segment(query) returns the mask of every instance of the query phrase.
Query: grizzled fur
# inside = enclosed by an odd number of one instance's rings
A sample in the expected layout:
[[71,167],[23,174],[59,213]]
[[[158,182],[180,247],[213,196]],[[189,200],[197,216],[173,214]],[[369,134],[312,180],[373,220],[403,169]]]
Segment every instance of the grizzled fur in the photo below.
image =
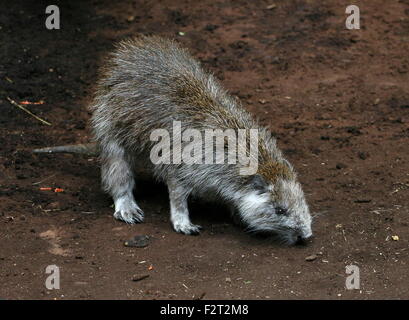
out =
[[[115,217],[129,223],[143,221],[143,213],[135,201],[132,192],[135,177],[134,173],[135,162],[150,168],[157,179],[166,183],[169,188],[171,219],[175,231],[187,234],[197,234],[200,227],[190,222],[187,201],[190,195],[226,202],[251,231],[277,234],[283,242],[291,244],[311,236],[311,217],[304,195],[293,168],[284,158],[268,130],[262,127],[244,110],[239,101],[228,94],[211,74],[204,72],[199,63],[184,49],[179,47],[174,41],[156,37],[141,37],[120,42],[106,63],[99,81],[93,106],[92,124],[95,137],[101,148],[102,182],[105,189],[113,197],[115,204]],[[239,175],[239,169],[243,164],[152,164],[149,157],[151,148],[157,143],[150,140],[150,134],[155,129],[167,129],[171,134],[173,121],[181,121],[182,130],[193,128],[202,132],[206,129],[246,129],[257,128],[259,132],[258,153],[258,173],[251,176]]]

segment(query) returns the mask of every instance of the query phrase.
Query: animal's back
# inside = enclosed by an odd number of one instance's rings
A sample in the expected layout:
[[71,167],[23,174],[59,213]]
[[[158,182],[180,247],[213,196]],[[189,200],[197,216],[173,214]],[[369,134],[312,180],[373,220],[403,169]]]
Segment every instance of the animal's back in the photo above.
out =
[[180,47],[175,41],[157,37],[141,37],[121,42],[113,53],[104,68],[99,83],[93,110],[93,116],[92,120],[96,137],[101,143],[114,139],[125,146],[131,146],[137,143],[139,148],[149,145],[149,134],[156,128],[171,129],[174,121],[180,121],[183,128],[207,129],[227,129],[250,128],[254,126],[253,120],[236,99],[227,94],[215,78],[209,73],[205,72],[197,61],[191,56],[187,50]]

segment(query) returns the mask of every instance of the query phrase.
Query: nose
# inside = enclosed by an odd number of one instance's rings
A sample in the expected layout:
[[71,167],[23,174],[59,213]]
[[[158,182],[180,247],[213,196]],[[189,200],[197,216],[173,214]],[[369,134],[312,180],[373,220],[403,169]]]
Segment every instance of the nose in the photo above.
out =
[[300,235],[298,235],[296,241],[296,245],[305,245],[309,242],[308,241],[311,237],[311,235],[307,236],[307,237]]

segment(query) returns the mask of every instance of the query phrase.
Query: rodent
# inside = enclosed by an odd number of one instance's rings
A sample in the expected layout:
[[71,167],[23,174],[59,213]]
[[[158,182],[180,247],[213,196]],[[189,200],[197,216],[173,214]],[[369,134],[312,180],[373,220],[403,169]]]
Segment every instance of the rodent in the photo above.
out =
[[[187,202],[188,196],[211,198],[228,204],[250,231],[274,234],[284,243],[291,244],[308,239],[312,236],[310,211],[294,168],[283,156],[269,130],[261,126],[241,105],[238,99],[228,94],[212,74],[204,71],[199,62],[192,57],[189,52],[173,40],[154,36],[139,36],[119,42],[103,67],[96,88],[94,100],[90,108],[92,112],[91,123],[93,134],[100,149],[102,183],[104,190],[112,196],[115,204],[114,217],[128,223],[143,222],[144,213],[135,200],[132,191],[136,177],[133,169],[136,165],[149,167],[156,179],[167,184],[170,198],[170,218],[175,231],[185,234],[198,234],[201,227],[190,222]],[[152,131],[159,128],[172,132],[174,121],[180,122],[182,131],[192,127],[201,132],[207,129],[232,129],[236,132],[240,129],[258,128],[257,156],[258,168],[256,174],[242,175],[237,172],[243,165],[239,163],[233,164],[151,164],[150,152],[155,143],[150,138]]]

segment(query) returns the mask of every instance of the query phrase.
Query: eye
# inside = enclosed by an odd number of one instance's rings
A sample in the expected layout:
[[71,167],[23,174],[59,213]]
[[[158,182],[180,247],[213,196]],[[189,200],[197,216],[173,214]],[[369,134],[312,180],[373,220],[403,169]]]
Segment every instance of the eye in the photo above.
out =
[[287,210],[285,208],[278,206],[280,207],[276,207],[275,210],[275,211],[277,215],[283,215],[287,214]]

